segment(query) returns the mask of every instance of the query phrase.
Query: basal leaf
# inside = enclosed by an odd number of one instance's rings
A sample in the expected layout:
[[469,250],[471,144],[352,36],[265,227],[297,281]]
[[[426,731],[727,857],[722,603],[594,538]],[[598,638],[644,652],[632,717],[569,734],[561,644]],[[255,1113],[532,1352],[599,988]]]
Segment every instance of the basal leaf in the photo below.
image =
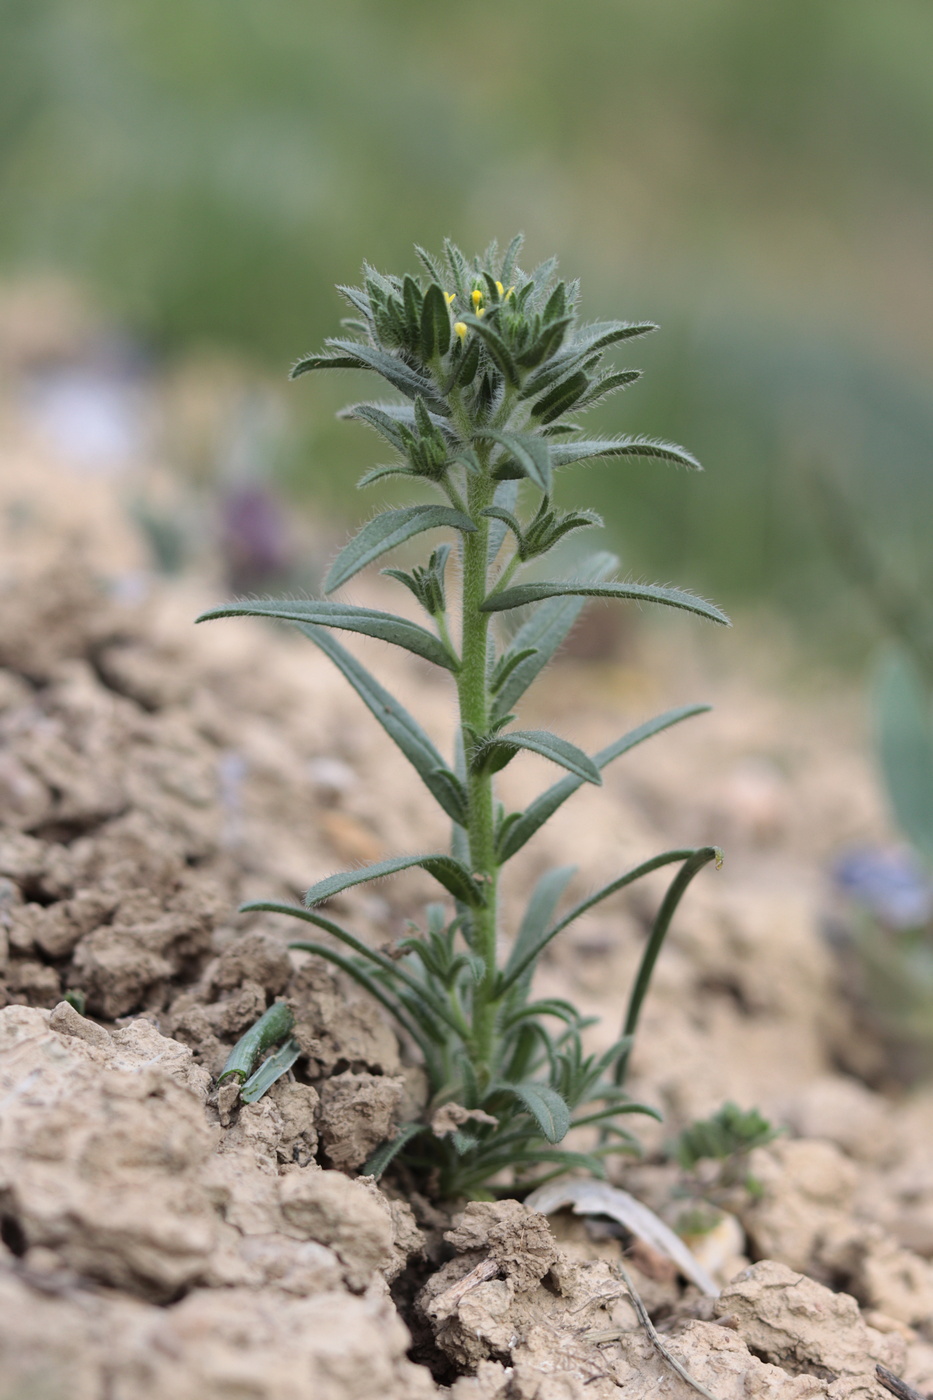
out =
[[628,582],[595,584],[568,581],[564,582],[540,582],[520,584],[491,595],[480,605],[482,611],[490,612],[507,610],[554,597],[588,597],[630,599],[657,603],[695,613],[727,626],[731,625],[729,618],[713,605],[687,591],[654,585],[644,585]]
[[401,647],[447,670],[455,671],[458,663],[437,636],[407,619],[391,614],[343,603],[300,599],[279,599],[228,604],[204,613],[196,620],[200,622],[230,616],[248,616],[265,617],[288,622],[332,627],[371,636]]
[[513,967],[522,964],[528,951],[535,947],[552,920],[558,901],[576,870],[576,866],[563,866],[548,871],[538,881],[533,891],[505,969],[505,975],[509,974]]
[[430,874],[459,901],[475,908],[483,907],[485,898],[481,885],[475,881],[467,867],[449,855],[440,853],[408,857],[396,857],[367,865],[353,871],[336,874],[317,883],[305,894],[305,905],[309,908],[331,898],[349,888],[414,867],[420,867]]
[[279,1049],[266,1059],[244,1084],[240,1092],[240,1101],[248,1104],[259,1101],[264,1095],[296,1062],[302,1052],[299,1043],[290,1037]]
[[325,583],[325,592],[329,593],[344,584],[358,572],[388,551],[420,533],[437,528],[450,528],[471,534],[476,528],[470,518],[460,511],[449,507],[433,505],[418,505],[384,512],[369,521],[340,553],[332,566]]
[[557,935],[588,910],[614,893],[666,865],[678,862],[686,862],[698,854],[693,848],[666,852],[649,860],[630,870],[579,903],[557,922],[541,933],[537,940],[529,940],[528,945],[520,958],[510,959],[510,966],[499,987],[500,994],[507,992],[539,958],[544,949]]
[[381,1144],[367,1160],[362,1169],[361,1175],[373,1177],[378,1180],[398,1153],[414,1138],[429,1131],[428,1124],[410,1122],[401,1125],[397,1130],[394,1138]]
[[570,1110],[561,1095],[547,1085],[527,1082],[516,1084],[504,1084],[496,1086],[519,1101],[534,1119],[543,1136],[550,1142],[555,1144],[561,1141],[570,1128],[571,1118]]

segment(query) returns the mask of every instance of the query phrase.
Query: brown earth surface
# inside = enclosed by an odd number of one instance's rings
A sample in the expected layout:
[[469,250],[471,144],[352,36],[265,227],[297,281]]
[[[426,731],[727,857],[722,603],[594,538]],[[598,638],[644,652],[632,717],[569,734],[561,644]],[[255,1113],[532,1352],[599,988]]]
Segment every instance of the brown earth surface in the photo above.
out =
[[[845,843],[889,835],[861,740],[857,705],[836,687],[801,677],[792,649],[756,618],[711,641],[678,620],[624,637],[620,660],[561,660],[522,714],[593,750],[661,708],[705,698],[716,710],[653,741],[608,772],[604,788],[578,794],[515,862],[505,893],[505,930],[515,928],[532,882],[551,864],[577,861],[580,893],[663,847],[715,840],[728,859],[693,885],[656,971],[634,1060],[633,1093],[663,1108],[666,1123],[644,1129],[645,1159],[613,1168],[615,1181],[684,1232],[723,1290],[704,1298],[660,1254],[598,1221],[536,1214],[514,1201],[447,1207],[358,1175],[370,1152],[422,1100],[421,1076],[379,1011],[317,959],[286,951],[292,931],[279,916],[235,914],[243,898],[296,899],[307,885],[345,865],[439,844],[433,805],[339,674],[303,639],[244,620],[194,629],[191,618],[222,595],[202,581],[153,582],[142,546],[105,483],[65,472],[23,435],[10,434],[0,497],[0,1352],[0,1400],[390,1400],[450,1393],[458,1400],[572,1400],[696,1394],[657,1351],[633,1312],[617,1267],[623,1258],[672,1355],[718,1398],[881,1397],[876,1363],[933,1392],[933,1091],[895,1091],[880,1046],[846,996],[822,929],[829,905],[824,863]],[[654,889],[606,903],[566,934],[540,969],[540,992],[570,997],[595,1016],[594,1047],[616,1032]],[[685,1178],[659,1151],[677,1128],[730,1100],[759,1108],[787,1131],[749,1160],[755,1189]],[[219,1102],[213,1081],[235,1040],[277,996],[294,1006],[302,1054],[293,1072],[254,1106]],[[339,897],[340,914],[378,944],[396,939],[433,891],[425,876],[411,874]],[[367,642],[358,649],[442,746],[449,747],[450,693],[430,669]],[[521,803],[549,780],[547,764],[528,756],[502,775],[510,798]],[[690,1235],[684,1215],[704,1195],[719,1201],[717,1228]],[[360,584],[355,598],[383,597],[377,584]],[[82,992],[87,1017],[62,999]]]

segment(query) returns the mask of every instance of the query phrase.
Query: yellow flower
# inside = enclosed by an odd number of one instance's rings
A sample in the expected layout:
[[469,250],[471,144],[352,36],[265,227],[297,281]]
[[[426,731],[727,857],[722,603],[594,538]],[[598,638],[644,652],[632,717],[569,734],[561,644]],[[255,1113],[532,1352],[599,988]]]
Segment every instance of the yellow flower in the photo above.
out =
[[454,322],[454,330],[455,332],[462,342],[466,337],[468,328],[467,328],[466,324],[461,321]]
[[456,297],[456,293],[452,292],[450,293],[446,293],[445,295],[448,306],[454,301]]
[[478,311],[483,301],[483,292],[477,288],[472,291],[471,297],[472,303],[475,311]]

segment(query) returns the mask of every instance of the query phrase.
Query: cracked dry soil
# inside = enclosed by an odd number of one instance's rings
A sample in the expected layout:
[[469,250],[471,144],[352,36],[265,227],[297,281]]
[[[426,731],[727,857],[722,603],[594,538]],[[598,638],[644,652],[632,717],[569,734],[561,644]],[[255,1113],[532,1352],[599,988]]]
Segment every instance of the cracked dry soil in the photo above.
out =
[[[568,849],[580,850],[583,884],[611,877],[620,863],[674,841],[721,840],[730,859],[721,876],[700,882],[681,911],[647,1008],[632,1089],[665,1109],[667,1124],[647,1135],[645,1160],[617,1167],[619,1183],[676,1225],[690,1186],[658,1150],[676,1127],[732,1098],[767,1112],[788,1131],[750,1159],[756,1191],[732,1190],[721,1227],[693,1241],[723,1292],[704,1299],[662,1258],[599,1221],[537,1215],[513,1200],[446,1209],[390,1181],[383,1190],[358,1172],[373,1147],[424,1101],[421,1077],[381,1015],[318,960],[288,952],[281,919],[234,914],[242,898],[288,898],[340,865],[436,842],[431,811],[360,705],[313,647],[248,622],[195,632],[189,622],[206,599],[193,584],[159,585],[144,605],[125,606],[76,553],[20,547],[0,587],[0,1400],[394,1400],[450,1394],[457,1400],[571,1400],[695,1395],[661,1358],[638,1323],[615,1265],[623,1257],[672,1354],[720,1400],[880,1397],[877,1362],[928,1393],[933,1379],[933,1094],[885,1095],[882,1053],[846,1005],[821,930],[820,859],[841,839],[884,831],[870,776],[838,714],[725,677],[712,686],[720,708],[697,729],[667,735],[537,837],[506,895],[510,927],[534,878]],[[548,717],[594,747],[696,684],[668,643],[643,669],[563,663],[551,674]],[[604,1019],[593,1038],[611,1035],[644,931],[641,895],[594,913],[560,944],[541,971],[541,993],[570,995]],[[235,1039],[276,996],[294,1006],[302,1054],[294,1074],[252,1107],[219,1105],[211,1083]],[[422,877],[411,875],[341,900],[343,914],[378,943],[397,937],[429,891]],[[448,722],[445,690],[416,663],[381,653],[376,664],[439,742]],[[546,771],[533,759],[506,774],[514,801],[528,799]],[[87,998],[84,1018],[62,998],[71,990]]]

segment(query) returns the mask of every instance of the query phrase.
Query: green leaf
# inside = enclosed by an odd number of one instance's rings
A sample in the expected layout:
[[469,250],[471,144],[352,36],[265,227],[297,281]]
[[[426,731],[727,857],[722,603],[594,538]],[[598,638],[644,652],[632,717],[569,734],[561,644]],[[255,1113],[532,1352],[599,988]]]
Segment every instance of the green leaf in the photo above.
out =
[[[501,481],[496,487],[493,502],[495,508],[513,513],[517,505],[518,493],[518,479]],[[491,564],[495,559],[501,547],[508,528],[504,519],[493,519],[489,527],[488,540],[488,559]]]
[[346,354],[341,355],[335,354],[319,354],[304,357],[296,362],[290,371],[289,378],[293,380],[305,373],[320,369],[353,369],[362,367],[357,356]]
[[544,730],[524,730],[498,735],[482,743],[478,749],[474,762],[476,771],[498,771],[521,749],[535,752],[567,769],[582,780],[598,785],[602,782],[599,772],[591,759],[579,748],[565,739]]
[[[528,478],[547,495],[551,489],[551,460],[547,443],[542,439],[529,434],[504,433],[491,429],[481,429],[474,432],[474,437],[493,441],[506,448],[512,460],[502,465],[505,471],[513,467],[523,476]],[[499,468],[493,467],[493,476],[497,475]]]
[[415,253],[430,277],[435,281],[442,284],[445,279],[444,275],[437,260],[421,246],[416,244],[415,247]]
[[[544,602],[519,629],[499,664],[503,667],[520,652],[531,652],[526,658],[510,669],[510,676],[501,684],[493,709],[492,717],[495,721],[511,711],[517,701],[547,664],[568,635],[584,607],[583,599],[555,597]],[[618,558],[607,552],[599,552],[590,559],[579,576],[586,581],[599,582],[618,567]]]
[[882,662],[876,682],[876,719],[879,754],[888,797],[895,817],[903,833],[927,863],[933,863],[933,720],[929,698],[918,670],[906,651],[892,649]]
[[[415,408],[413,403],[397,403],[382,401],[352,404],[339,411],[337,417],[341,419],[360,419],[377,428],[395,446],[401,451],[407,450],[408,443],[404,433],[398,432],[401,427],[413,433],[416,428]],[[441,431],[452,447],[459,441],[449,422],[435,412],[428,412],[429,423]]]
[[209,611],[196,618],[198,622],[233,616],[257,616],[299,624],[308,624],[331,627],[367,635],[401,647],[445,669],[455,672],[459,663],[437,636],[410,620],[391,614],[343,603],[300,599],[279,599],[229,604]]
[[424,298],[421,319],[421,355],[424,362],[428,363],[436,356],[443,356],[449,351],[451,335],[451,320],[448,305],[442,288],[435,282],[429,286]]
[[[445,1001],[410,975],[400,963],[391,959],[378,949],[374,949],[348,930],[312,909],[270,901],[253,901],[240,906],[240,913],[267,912],[285,915],[318,927],[349,947],[360,958],[373,964],[380,969],[384,979],[392,983],[402,984],[416,995],[421,1013],[427,1008],[432,1015],[421,1023],[434,1035],[436,1030],[431,1017],[435,1017],[459,1033],[460,1027]],[[393,986],[395,993],[401,997],[400,986]],[[304,946],[290,942],[289,947]]]
[[569,1129],[571,1121],[570,1110],[561,1095],[547,1085],[526,1082],[518,1084],[500,1084],[495,1087],[506,1092],[519,1101],[534,1119],[544,1137],[550,1142],[555,1144],[561,1141]]
[[[391,1016],[404,1028],[421,1051],[429,1068],[429,1073],[439,1073],[439,1063],[432,1047],[431,1040],[421,1026],[411,1018],[409,1011],[389,994],[358,963],[324,944],[306,941],[288,944],[290,948],[310,953],[332,963],[361,986],[388,1011]],[[439,1045],[443,1040],[443,1032],[437,1030],[434,1038]]]
[[614,321],[597,323],[581,326],[574,340],[574,346],[584,348],[588,351],[601,350],[619,342],[643,336],[658,329],[657,324],[645,322],[622,322]]
[[454,858],[443,853],[408,857],[396,857],[370,864],[353,871],[339,873],[318,882],[307,891],[304,902],[309,909],[352,887],[414,867],[422,868],[431,875],[458,900],[474,908],[484,907],[485,895],[481,886],[472,876],[468,868]]
[[294,1014],[285,1001],[277,1001],[246,1031],[233,1048],[218,1078],[218,1085],[234,1077],[242,1084],[252,1073],[261,1054],[289,1034],[294,1027]]
[[463,822],[462,786],[454,773],[446,768],[442,757],[427,735],[410,714],[372,675],[369,671],[328,632],[320,628],[302,625],[299,629],[332,660],[419,775],[445,812],[457,823]]
[[687,591],[654,585],[642,585],[631,582],[593,584],[571,581],[561,582],[537,582],[521,584],[488,596],[480,606],[481,611],[489,612],[509,610],[552,597],[589,597],[626,599],[654,602],[694,613],[727,626],[731,625],[729,618],[713,605]]
[[592,381],[588,390],[578,401],[575,411],[581,411],[597,404],[616,392],[626,388],[639,380],[642,376],[642,371],[627,370],[619,372],[600,375]]
[[589,386],[589,379],[586,373],[581,370],[560,383],[534,403],[532,407],[532,414],[540,419],[543,424],[551,423],[574,406]]
[[523,662],[538,655],[535,648],[527,648],[517,652],[510,651],[504,654],[496,664],[490,679],[490,690],[493,695],[497,694],[504,685],[515,668]]
[[509,384],[516,387],[519,383],[518,370],[510,351],[489,320],[465,313],[459,319],[478,333],[491,357]]
[[369,521],[340,553],[332,566],[325,583],[325,592],[329,593],[341,586],[362,569],[388,551],[420,533],[437,528],[451,528],[466,533],[475,532],[476,526],[463,512],[449,507],[433,505],[418,505],[384,512]]
[[[429,379],[415,371],[401,359],[384,351],[360,342],[333,338],[324,342],[328,348],[337,351],[340,356],[355,361],[354,367],[374,370],[411,400],[420,394],[435,412],[447,415],[446,405],[439,399],[434,385]],[[304,365],[308,362],[299,362],[292,374],[304,372]],[[312,364],[310,368],[320,367]]]
[[[536,798],[522,814],[503,831],[503,837],[498,853],[500,861],[506,862],[528,841],[565,801],[582,786],[582,779],[570,777],[561,780]],[[599,770],[647,739],[688,718],[709,711],[711,707],[705,704],[695,704],[670,710],[630,731],[613,743],[594,755],[593,762]]]
[[500,280],[504,283],[507,290],[515,271],[516,261],[524,242],[524,234],[517,234],[511,241],[503,259]]
[[595,905],[619,890],[663,866],[680,861],[686,862],[698,853],[692,849],[679,849],[656,856],[630,870],[577,905],[556,924],[544,931],[536,941],[530,941],[521,958],[510,960],[509,970],[504,974],[499,989],[503,996],[537,960],[545,948],[556,935]]
[[291,1069],[301,1054],[301,1047],[295,1039],[291,1038],[273,1054],[267,1058],[245,1083],[240,1092],[240,1101],[246,1103],[253,1103],[259,1101],[275,1082]]
[[395,463],[377,467],[365,473],[356,484],[359,490],[378,481],[391,477],[400,476],[413,477],[417,474],[409,467],[400,463]]
[[396,417],[388,413],[386,405],[359,403],[343,409],[338,416],[342,418],[360,420],[376,429],[389,443],[401,453],[406,452],[408,445]]
[[[622,1030],[624,1037],[634,1037],[642,1005],[650,983],[656,961],[679,903],[692,880],[705,866],[714,861],[718,869],[722,862],[722,853],[719,848],[708,846],[687,853],[683,863],[671,882],[660,906],[643,953],[630,997]],[[616,1082],[621,1085],[625,1078],[630,1052],[625,1052],[618,1060],[615,1070]],[[612,891],[611,886],[569,915],[568,920],[575,918],[593,903]],[[656,863],[661,864],[663,857],[658,857]]]
[[577,440],[566,444],[555,444],[550,447],[551,463],[556,467],[594,458],[627,456],[668,461],[695,470],[702,470],[702,466],[694,456],[681,447],[658,440],[637,436],[630,436],[602,440],[586,441]]
[[563,1022],[573,1028],[578,1028],[581,1016],[573,1004],[557,997],[538,1001],[524,1005],[504,1018],[503,1030],[509,1030],[524,1020],[535,1020],[543,1016],[550,1016]]
[[415,351],[420,344],[423,300],[422,295],[417,283],[411,276],[406,274],[403,283],[403,302],[407,335],[407,345],[409,349]]
[[535,947],[549,925],[561,896],[576,870],[576,866],[562,866],[546,872],[538,881],[533,891],[504,971],[507,976],[514,967],[522,964],[528,950]]
[[400,1125],[394,1138],[380,1145],[367,1160],[362,1169],[361,1175],[379,1179],[396,1156],[413,1138],[428,1132],[428,1125],[420,1123],[411,1122]]

